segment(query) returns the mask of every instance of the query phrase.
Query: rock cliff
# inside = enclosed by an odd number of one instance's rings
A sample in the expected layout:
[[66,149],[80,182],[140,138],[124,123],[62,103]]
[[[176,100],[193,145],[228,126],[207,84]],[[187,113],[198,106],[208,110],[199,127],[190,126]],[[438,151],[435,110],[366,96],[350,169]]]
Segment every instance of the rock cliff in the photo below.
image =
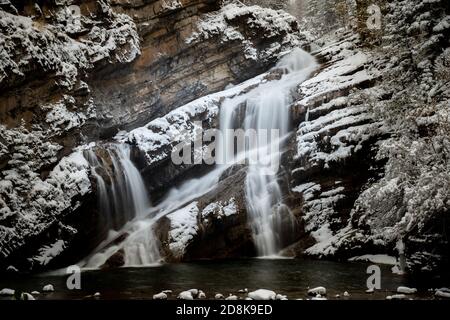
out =
[[[89,177],[89,167],[78,147],[100,139],[110,139],[120,130],[138,127],[194,99],[221,89],[231,83],[238,83],[263,71],[273,64],[282,52],[299,44],[301,40],[296,20],[285,13],[259,9],[255,12],[238,8],[233,11],[219,11],[219,1],[106,1],[34,1],[2,2],[0,28],[1,32],[0,125],[0,166],[1,170],[0,197],[0,249],[2,267],[15,264],[26,269],[44,267],[63,251],[71,252],[75,259],[82,257],[100,241],[105,234],[96,230],[95,196]],[[84,239],[85,249],[70,244],[73,239]]]

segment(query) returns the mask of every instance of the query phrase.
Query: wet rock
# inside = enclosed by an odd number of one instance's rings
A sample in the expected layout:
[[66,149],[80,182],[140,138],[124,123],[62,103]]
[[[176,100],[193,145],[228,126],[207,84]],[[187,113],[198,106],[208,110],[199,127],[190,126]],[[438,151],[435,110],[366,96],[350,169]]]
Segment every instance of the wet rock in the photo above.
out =
[[109,258],[101,268],[103,269],[114,268],[122,267],[125,263],[125,254],[123,249],[122,249],[118,251]]

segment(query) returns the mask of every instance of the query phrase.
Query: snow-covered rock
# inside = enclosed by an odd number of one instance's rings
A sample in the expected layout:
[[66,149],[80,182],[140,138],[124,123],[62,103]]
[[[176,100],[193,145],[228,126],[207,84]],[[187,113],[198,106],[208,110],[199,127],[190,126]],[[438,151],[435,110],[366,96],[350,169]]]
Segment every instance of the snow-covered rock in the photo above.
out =
[[393,294],[395,295],[387,296],[386,299],[389,300],[404,300],[408,299],[406,295],[404,294]]
[[450,289],[448,288],[439,288],[441,289],[436,289],[434,294],[436,297],[445,298],[450,298]]
[[308,295],[322,295],[322,296],[326,295],[327,292],[325,287],[316,287],[308,290]]
[[224,299],[224,296],[222,294],[218,293],[216,294],[215,295],[215,299],[218,300]]
[[15,290],[8,288],[2,288],[4,289],[0,290],[0,296],[13,296],[15,292]]
[[417,293],[417,289],[415,288],[411,288],[403,286],[399,286],[397,289],[397,293],[406,294],[412,294]]
[[377,264],[396,265],[397,261],[398,260],[394,257],[388,255],[380,254],[373,255],[367,254],[369,255],[364,255],[350,258],[349,261],[366,261],[371,262]]
[[154,295],[153,294],[153,299],[156,300],[166,300],[168,297],[166,293],[162,292]]
[[191,292],[194,297],[196,297],[198,295],[201,290],[193,288],[194,289],[185,290]]
[[20,299],[23,300],[35,300],[35,298],[30,293],[24,292],[23,294],[22,292]]
[[264,289],[258,289],[258,290],[251,292],[248,293],[248,297],[252,298],[254,300],[275,300],[277,295],[276,294],[275,292],[270,290]]
[[224,299],[227,300],[238,300],[239,299],[238,296],[231,294],[226,298]]
[[48,284],[44,286],[42,290],[44,292],[53,292],[54,290],[54,288],[52,284]]
[[[197,202],[193,202],[185,207],[176,211],[172,213],[167,216],[170,220],[169,243],[169,247],[172,253],[176,257],[182,257],[188,244],[189,244],[197,233],[198,229],[197,218],[198,218],[199,210],[197,204]],[[196,291],[194,295],[196,296],[198,294],[198,290]]]
[[193,295],[191,291],[185,291],[181,292],[178,296],[177,299],[184,300],[194,300],[194,299]]
[[238,2],[225,5],[221,10],[204,16],[198,24],[198,30],[187,39],[187,43],[192,44],[214,37],[220,37],[221,41],[225,43],[236,41],[242,41],[247,39],[246,34],[247,30],[236,27],[236,21],[244,20],[251,29],[256,29],[263,33],[265,37],[272,38],[278,37],[282,39],[278,43],[274,43],[271,47],[265,50],[261,50],[250,41],[245,41],[245,46],[243,49],[246,59],[253,60],[263,60],[269,57],[273,57],[274,53],[281,54],[287,44],[293,47],[301,45],[301,35],[296,31],[297,23],[294,17],[282,11],[277,11],[257,6],[244,6]]

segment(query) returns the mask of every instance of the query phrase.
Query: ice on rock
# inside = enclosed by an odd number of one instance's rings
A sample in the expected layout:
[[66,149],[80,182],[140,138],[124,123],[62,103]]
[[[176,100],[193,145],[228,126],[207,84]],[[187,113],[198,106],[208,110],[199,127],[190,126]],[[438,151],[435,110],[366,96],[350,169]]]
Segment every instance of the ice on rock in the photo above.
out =
[[216,294],[215,295],[215,299],[218,300],[224,299],[224,296],[222,294],[218,293]]
[[38,291],[32,291],[31,294],[34,295],[40,295],[40,292]]
[[258,289],[258,290],[248,293],[248,297],[252,298],[254,300],[275,300],[276,298],[276,293],[273,291],[265,289]]
[[238,297],[235,295],[230,294],[225,300],[238,300]]
[[350,295],[346,290],[343,295],[345,296],[343,297],[349,297]]
[[206,299],[206,295],[203,291],[199,290],[198,295],[198,299]]
[[318,287],[314,288],[308,290],[308,295],[314,295],[312,296],[321,295],[323,296],[326,295],[326,288],[324,287]]

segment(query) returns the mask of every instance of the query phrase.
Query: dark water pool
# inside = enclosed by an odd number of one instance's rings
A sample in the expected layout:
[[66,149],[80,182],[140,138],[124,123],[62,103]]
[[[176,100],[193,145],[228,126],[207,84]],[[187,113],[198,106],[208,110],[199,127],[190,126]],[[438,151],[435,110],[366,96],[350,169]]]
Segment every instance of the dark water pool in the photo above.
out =
[[[400,276],[392,273],[390,266],[380,265],[381,271],[381,285],[382,289],[372,294],[365,293],[368,275],[366,271],[370,263],[348,263],[325,261],[289,259],[275,260],[251,259],[249,260],[219,261],[210,261],[175,264],[168,264],[156,267],[142,268],[127,268],[112,270],[86,271],[81,274],[81,290],[68,290],[66,286],[67,275],[43,275],[25,276],[13,275],[6,278],[2,276],[0,280],[0,289],[5,287],[28,292],[41,291],[43,286],[50,283],[55,287],[55,292],[37,295],[36,299],[85,299],[97,292],[102,294],[95,299],[151,299],[154,294],[167,289],[173,290],[173,299],[181,291],[193,288],[203,289],[208,298],[213,298],[214,294],[220,292],[226,296],[230,293],[237,294],[240,289],[246,288],[250,291],[263,288],[287,295],[289,299],[307,298],[307,289],[318,286],[323,286],[327,288],[329,299],[335,299],[335,294],[340,294],[341,299],[384,299],[388,295],[393,294],[398,286],[418,287],[419,293],[411,297],[417,299],[429,299],[433,297],[432,293],[428,292],[428,288],[447,285],[444,280],[437,279],[435,283],[421,283],[406,276]],[[351,295],[347,298],[343,297],[343,291],[348,291]],[[238,294],[244,298],[246,294]]]

